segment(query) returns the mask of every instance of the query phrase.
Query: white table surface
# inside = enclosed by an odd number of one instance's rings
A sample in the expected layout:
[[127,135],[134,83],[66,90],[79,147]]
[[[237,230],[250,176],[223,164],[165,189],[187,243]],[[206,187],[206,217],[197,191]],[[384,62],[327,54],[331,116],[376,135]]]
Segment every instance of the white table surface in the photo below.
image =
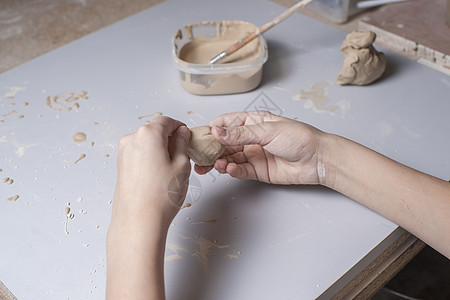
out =
[[[180,1],[170,0],[110,26],[0,75],[0,117],[0,149],[0,179],[8,177],[15,181],[11,184],[0,182],[0,278],[19,299],[100,299],[104,297],[106,269],[105,241],[116,174],[115,162],[119,137],[134,131],[152,117],[137,120],[139,116],[160,112],[193,126],[203,124],[221,113],[266,107],[283,116],[296,117],[321,129],[348,137],[403,163],[443,179],[450,178],[450,117],[450,77],[387,51],[388,69],[380,81],[366,87],[340,86],[334,82],[344,60],[339,48],[345,34],[298,13],[265,34],[269,47],[269,60],[265,65],[262,85],[253,92],[224,96],[195,96],[184,91],[178,81],[178,74],[172,62],[170,39],[177,29],[188,23],[205,20],[242,19],[261,25],[283,11],[283,7],[267,1]],[[238,180],[214,172],[203,177],[192,173],[192,185],[186,200],[193,205],[180,211],[169,232],[166,267],[167,299],[314,299],[328,289],[339,289],[332,284],[365,257],[379,252],[403,232],[398,226],[344,196],[325,188],[313,186],[278,186]],[[88,99],[79,101],[80,109],[56,112],[46,106],[46,97],[80,90],[87,91]],[[312,101],[297,100],[300,89],[307,90],[319,82],[333,106],[339,107],[334,113],[312,107]],[[65,208],[68,203],[75,217],[67,222],[69,235],[65,233]],[[75,143],[71,137],[78,131],[88,134],[86,143]],[[81,153],[87,154],[84,159],[74,164]],[[21,196],[15,201],[6,201],[15,194]],[[200,223],[214,218],[217,223]]]

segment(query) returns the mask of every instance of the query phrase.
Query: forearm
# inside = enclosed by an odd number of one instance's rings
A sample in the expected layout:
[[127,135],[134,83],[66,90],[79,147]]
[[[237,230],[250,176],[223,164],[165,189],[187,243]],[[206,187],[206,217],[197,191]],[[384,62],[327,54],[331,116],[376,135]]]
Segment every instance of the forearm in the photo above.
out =
[[164,253],[166,240],[167,228],[161,227],[160,222],[154,222],[147,220],[136,220],[130,219],[128,224],[124,224],[112,223],[108,231],[107,244],[107,284],[106,299],[110,300],[117,299],[165,299],[164,282]]
[[319,176],[322,184],[342,193],[386,217],[415,235],[448,257],[450,257],[450,220],[449,216],[450,208],[450,184],[444,181],[404,166],[382,155],[351,141],[335,135],[324,135],[319,154]]

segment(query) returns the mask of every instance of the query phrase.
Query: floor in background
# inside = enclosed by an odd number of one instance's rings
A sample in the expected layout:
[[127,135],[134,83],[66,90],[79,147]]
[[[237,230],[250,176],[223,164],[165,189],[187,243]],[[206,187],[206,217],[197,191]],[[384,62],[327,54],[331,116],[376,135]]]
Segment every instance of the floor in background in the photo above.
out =
[[401,299],[446,300],[450,299],[450,260],[440,254],[427,245],[423,250],[392,279],[371,300],[399,300]]

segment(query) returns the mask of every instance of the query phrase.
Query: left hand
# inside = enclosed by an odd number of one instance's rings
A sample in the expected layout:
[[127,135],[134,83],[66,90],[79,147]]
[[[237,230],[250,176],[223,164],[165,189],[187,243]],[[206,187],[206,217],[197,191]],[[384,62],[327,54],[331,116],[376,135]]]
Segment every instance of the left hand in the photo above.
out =
[[160,117],[153,120],[147,125],[140,128],[134,133],[121,138],[119,145],[119,152],[117,161],[118,169],[118,176],[114,199],[111,224],[115,226],[115,222],[128,222],[137,217],[150,217],[159,219],[168,227],[184,201],[187,190],[191,167],[187,152],[187,145],[190,135],[189,129],[182,123],[167,117]]
[[164,254],[166,237],[169,226],[184,200],[188,187],[188,182],[191,168],[189,159],[187,155],[187,146],[190,135],[189,129],[182,123],[167,117],[161,117],[153,120],[147,125],[140,128],[133,134],[123,137],[120,141],[117,163],[118,167],[118,175],[113,204],[112,215],[107,237],[107,283],[106,296],[107,300],[120,299],[164,299]]

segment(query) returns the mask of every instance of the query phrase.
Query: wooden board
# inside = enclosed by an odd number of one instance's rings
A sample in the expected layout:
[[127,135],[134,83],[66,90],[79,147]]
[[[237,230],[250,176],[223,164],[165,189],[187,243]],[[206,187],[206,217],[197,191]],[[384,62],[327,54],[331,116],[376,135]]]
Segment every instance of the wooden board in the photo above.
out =
[[446,22],[446,0],[428,0],[426,1],[410,1],[392,4],[384,6],[363,18],[360,22],[359,29],[364,30],[371,30],[377,34],[377,39],[376,44],[390,49],[441,71],[450,75],[450,28]]
[[11,292],[4,284],[1,280],[0,283],[0,300],[17,300],[17,299]]

